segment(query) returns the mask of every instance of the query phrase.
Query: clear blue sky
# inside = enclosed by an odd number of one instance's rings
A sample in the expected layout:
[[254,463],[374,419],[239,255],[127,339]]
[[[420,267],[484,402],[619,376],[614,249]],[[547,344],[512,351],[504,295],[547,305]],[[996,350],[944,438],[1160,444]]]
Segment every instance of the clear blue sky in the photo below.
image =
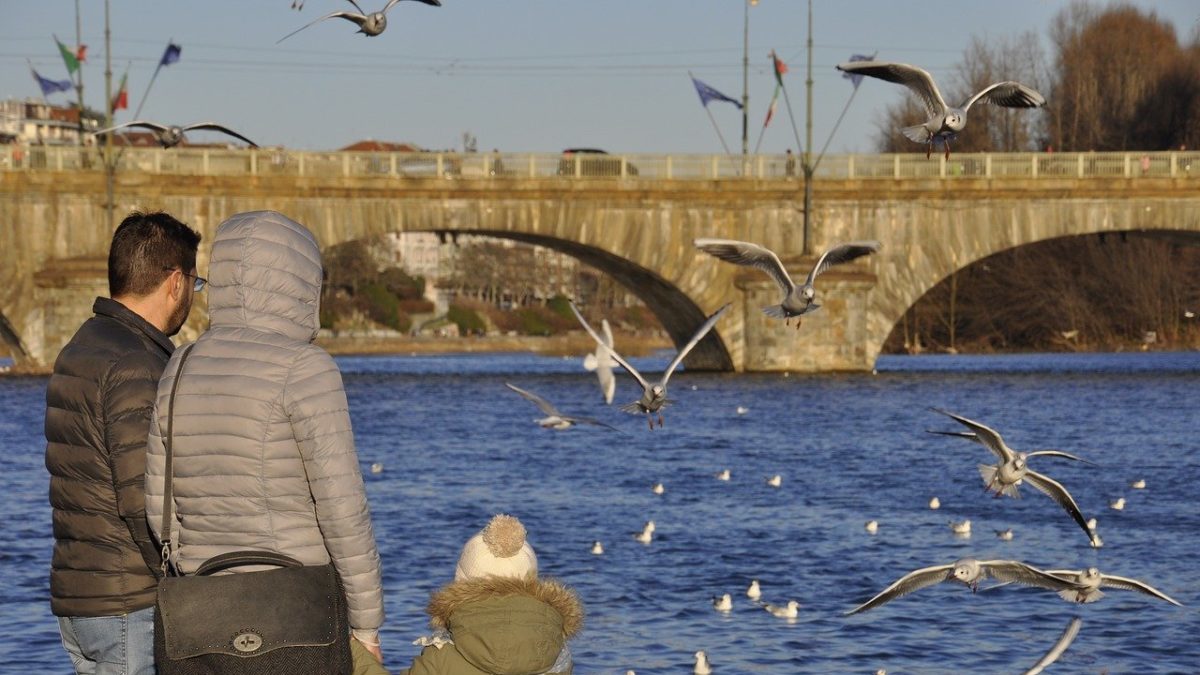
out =
[[[444,0],[441,8],[403,1],[389,12],[389,29],[374,39],[355,34],[353,24],[336,18],[320,23],[276,46],[275,40],[327,12],[354,8],[342,0],[308,0],[302,13],[290,10],[290,0],[116,0],[111,3],[114,81],[130,62],[130,111],[120,111],[117,121],[128,121],[169,38],[183,46],[181,61],[162,70],[141,116],[161,123],[221,122],[264,144],[330,150],[364,138],[412,142],[428,148],[459,148],[464,130],[476,135],[481,150],[554,152],[570,146],[595,146],[614,152],[720,153],[720,145],[688,79],[688,72],[740,100],[744,0]],[[820,149],[852,89],[833,66],[855,52],[879,51],[879,58],[922,65],[939,78],[948,78],[972,35],[1002,37],[1034,30],[1044,40],[1050,21],[1067,0],[960,0],[953,2],[894,0],[814,0],[814,144]],[[75,3],[71,0],[0,0],[0,98],[41,96],[25,62],[28,57],[45,77],[67,77],[50,35],[75,44]],[[803,139],[806,3],[802,0],[762,0],[750,10],[750,144],[754,144],[773,86],[766,53],[775,48],[793,70],[784,77]],[[879,109],[903,95],[897,85],[867,80],[831,146],[831,152],[870,151]],[[86,104],[102,108],[104,80],[103,1],[82,0],[83,43],[90,45],[84,72]],[[1132,0],[1173,23],[1182,40],[1200,27],[1198,0]],[[783,105],[765,136],[762,152],[780,152],[795,145]],[[712,111],[732,148],[740,147],[740,113],[730,104],[712,103]],[[367,11],[383,6],[385,0],[362,0]]]

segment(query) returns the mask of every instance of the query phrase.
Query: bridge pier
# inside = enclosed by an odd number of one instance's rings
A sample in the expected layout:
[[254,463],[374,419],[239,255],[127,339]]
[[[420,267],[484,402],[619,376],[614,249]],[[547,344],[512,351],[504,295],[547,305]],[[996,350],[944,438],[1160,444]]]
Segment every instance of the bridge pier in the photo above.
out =
[[[876,283],[876,278],[863,263],[829,270],[822,274],[817,285],[817,303],[822,306],[814,313],[805,315],[798,330],[794,319],[786,326],[784,321],[764,315],[762,308],[780,303],[782,296],[779,287],[758,270],[748,270],[737,277],[736,285],[743,293],[745,358],[743,370],[751,372],[785,371],[807,373],[838,371],[871,371],[878,353],[879,341],[869,330],[870,294]],[[794,265],[785,263],[795,280],[804,279],[815,263],[815,258],[802,258]]]
[[43,268],[34,274],[34,302],[21,323],[24,329],[18,334],[26,350],[29,362],[26,366],[33,369],[49,369],[60,350],[71,338],[83,322],[92,316],[92,308],[95,298],[108,295],[107,257],[82,257],[78,258],[47,260]]

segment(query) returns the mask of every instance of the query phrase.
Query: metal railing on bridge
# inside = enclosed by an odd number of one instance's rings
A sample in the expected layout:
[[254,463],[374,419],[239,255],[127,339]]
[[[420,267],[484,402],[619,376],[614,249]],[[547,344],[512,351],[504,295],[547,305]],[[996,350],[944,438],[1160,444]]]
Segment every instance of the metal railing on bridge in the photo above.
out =
[[[229,176],[365,177],[464,179],[663,180],[801,180],[799,158],[785,155],[756,155],[750,156],[706,155],[478,153],[314,152],[270,149],[174,148],[125,148],[117,171],[168,175]],[[922,153],[826,156],[815,173],[815,179],[1014,178],[1166,177],[1200,178],[1200,151],[1163,152],[1001,153],[964,154],[926,158]],[[0,145],[0,171],[103,172],[104,164],[100,150],[94,147]]]

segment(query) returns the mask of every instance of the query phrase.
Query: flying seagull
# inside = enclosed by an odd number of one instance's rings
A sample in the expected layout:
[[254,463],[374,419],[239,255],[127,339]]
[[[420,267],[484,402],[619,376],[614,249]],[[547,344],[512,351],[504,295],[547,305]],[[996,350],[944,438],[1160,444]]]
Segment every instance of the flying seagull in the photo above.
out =
[[839,63],[837,69],[847,73],[869,76],[906,86],[918,96],[926,109],[929,119],[923,123],[901,129],[902,133],[912,141],[927,144],[927,159],[931,154],[935,138],[943,141],[946,159],[951,155],[949,141],[965,128],[969,108],[978,101],[1010,108],[1036,108],[1045,104],[1045,98],[1034,89],[1015,81],[1005,81],[992,84],[970,97],[958,108],[948,106],[929,72],[921,68],[907,64],[873,61]]
[[213,122],[196,123],[184,126],[166,126],[152,122],[141,120],[127,122],[93,132],[94,135],[108,134],[123,128],[132,127],[138,127],[151,130],[162,148],[171,148],[183,141],[185,132],[195,130],[208,130],[217,131],[239,139],[254,147],[259,147],[256,143],[236,132],[226,127]]
[[1066,600],[1081,603],[1095,602],[1104,596],[1100,588],[1111,588],[1135,591],[1163,600],[1177,606],[1183,605],[1150,585],[1135,579],[1101,573],[1097,568],[1091,567],[1085,570],[1046,570],[1046,573],[1074,582],[1078,587],[1060,590],[1058,594]]
[[[365,14],[355,0],[346,0],[354,6],[357,12],[343,11],[332,12],[315,20],[278,40],[277,44],[305,29],[327,19],[334,18],[342,18],[353,22],[359,26],[359,32],[369,37],[377,36],[385,30],[387,25],[386,12],[402,0],[390,0],[381,11]],[[415,0],[432,6],[441,6],[440,0]],[[304,2],[299,2],[299,7],[294,6],[297,10],[302,8]]]
[[1015,582],[1057,591],[1080,588],[1079,584],[1050,574],[1018,561],[1002,560],[981,561],[971,558],[963,558],[953,563],[923,568],[911,572],[893,583],[871,599],[846,613],[851,615],[868,610],[923,588],[947,581],[956,581],[964,584],[976,591],[980,582],[988,578],[992,578],[1011,583]]
[[[1037,456],[1049,456],[1063,458],[1088,464],[1097,467],[1096,463],[1066,452],[1058,450],[1037,450],[1022,453],[1026,459]],[[976,442],[984,445],[977,434],[973,432],[951,431],[931,430],[927,430],[928,433],[962,438]]]
[[601,325],[603,338],[603,342],[597,345],[594,353],[586,355],[583,366],[589,371],[595,371],[606,403],[611,405],[615,392],[615,378],[613,374],[615,362],[612,358],[613,338],[610,326],[606,319],[602,319]]
[[[668,366],[657,383],[651,384],[632,366],[614,350],[610,350],[612,358],[642,386],[643,394],[639,400],[621,407],[622,411],[633,414],[646,414],[650,429],[654,428],[653,416],[657,413],[659,427],[663,426],[662,408],[672,402],[667,398],[666,389],[669,378],[685,357],[713,327],[721,316],[733,303],[727,303],[710,316],[695,333],[689,342],[682,347]],[[603,340],[587,322],[573,303],[569,304],[579,322],[598,344],[604,344]]]
[[609,429],[616,430],[614,427],[593,418],[565,415],[547,400],[538,395],[506,382],[506,386],[534,404],[547,416],[536,421],[543,428],[560,430],[569,428],[577,424],[586,424],[604,427]]
[[1051,649],[1029,670],[1025,671],[1024,675],[1039,675],[1048,666],[1057,661],[1074,640],[1078,633],[1081,626],[1081,618],[1075,617],[1070,622]]
[[767,273],[779,286],[785,296],[781,304],[765,307],[763,313],[775,318],[785,318],[785,323],[797,316],[797,330],[800,326],[800,316],[816,310],[821,306],[814,303],[815,292],[814,283],[817,277],[831,266],[847,262],[880,250],[881,244],[877,241],[865,241],[839,244],[824,252],[808,275],[803,285],[796,285],[776,254],[767,248],[752,243],[732,240],[702,238],[694,240],[694,245],[703,251],[724,261],[744,266],[755,267]]
[[[948,416],[969,428],[974,434],[973,440],[983,445],[1000,460],[997,465],[979,464],[979,470],[987,489],[996,491],[996,496],[1004,495],[1019,498],[1018,486],[1025,481],[1058,503],[1088,535],[1091,544],[1095,549],[1103,546],[1099,536],[1087,526],[1087,522],[1075,501],[1063,485],[1045,475],[1028,468],[1027,463],[1028,454],[1014,451],[1008,447],[998,432],[980,423],[944,410],[931,408],[935,412]],[[1064,454],[1056,451],[1041,451]]]

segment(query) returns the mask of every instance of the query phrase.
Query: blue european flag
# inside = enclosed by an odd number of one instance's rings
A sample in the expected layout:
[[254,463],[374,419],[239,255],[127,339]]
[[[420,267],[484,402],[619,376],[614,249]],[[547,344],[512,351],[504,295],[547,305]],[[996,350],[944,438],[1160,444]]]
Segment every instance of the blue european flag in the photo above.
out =
[[708,103],[713,100],[723,101],[731,103],[741,109],[742,103],[733,98],[727,96],[710,86],[694,77],[691,78],[703,105],[707,107]]

